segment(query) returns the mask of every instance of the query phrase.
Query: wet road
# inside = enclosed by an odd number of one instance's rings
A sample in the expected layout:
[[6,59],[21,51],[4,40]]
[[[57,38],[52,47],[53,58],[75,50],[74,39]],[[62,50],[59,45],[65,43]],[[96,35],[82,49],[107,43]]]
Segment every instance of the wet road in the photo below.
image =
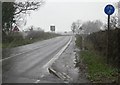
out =
[[64,83],[90,83],[88,79],[87,80],[85,72],[81,71],[82,70],[84,69],[82,69],[80,70],[80,69],[76,67],[77,63],[78,63],[77,60],[78,60],[77,57],[79,58],[79,56],[77,56],[77,52],[80,50],[75,46],[75,38],[73,35],[73,37],[70,44],[69,45],[66,49],[56,61],[52,64],[50,68],[54,70],[56,72],[60,79],[64,81]]
[[2,72],[3,70],[2,77],[2,82],[5,83],[30,83],[39,82],[39,80],[43,77],[48,74],[47,69],[55,59],[55,58],[59,56],[62,51],[61,49],[65,49],[65,46],[68,45],[69,42],[70,44],[71,36],[60,36],[62,37],[58,37],[47,40],[42,41],[27,45],[14,48],[10,50],[10,54],[9,56],[5,56],[3,60],[2,61]]

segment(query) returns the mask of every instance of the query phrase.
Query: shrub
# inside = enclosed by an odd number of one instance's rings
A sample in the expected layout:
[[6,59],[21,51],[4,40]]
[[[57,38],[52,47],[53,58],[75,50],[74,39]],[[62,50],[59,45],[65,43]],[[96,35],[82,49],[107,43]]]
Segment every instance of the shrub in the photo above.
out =
[[[110,36],[109,43],[109,50],[108,55],[109,53],[109,58],[107,59],[109,62],[111,64],[118,67],[120,55],[119,52],[120,52],[119,45],[120,39],[119,41],[120,35],[120,29],[116,29],[114,30],[110,30],[110,34],[109,38]],[[107,58],[107,30],[103,31],[101,31],[94,33],[93,33],[88,36],[87,36],[85,40],[93,45],[93,49],[90,50],[96,50],[97,51],[102,55]],[[87,45],[88,49],[91,49],[88,47]]]

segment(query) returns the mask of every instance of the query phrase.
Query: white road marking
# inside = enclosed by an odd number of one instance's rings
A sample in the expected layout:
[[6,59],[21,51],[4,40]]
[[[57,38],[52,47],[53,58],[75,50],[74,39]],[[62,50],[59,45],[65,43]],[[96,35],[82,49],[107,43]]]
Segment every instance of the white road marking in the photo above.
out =
[[22,54],[27,53],[25,52],[21,52],[23,53],[19,53],[9,57],[2,59],[0,61],[1,62],[5,60],[9,59]]
[[64,81],[64,83],[70,83],[68,81]]
[[[0,62],[1,62],[8,59],[15,57],[28,52],[33,51],[33,49],[31,50],[19,53],[14,55],[0,60]],[[37,47],[36,49],[38,49]],[[34,50],[35,50],[35,49],[34,48]]]
[[[35,47],[37,48],[27,51],[26,51],[16,54],[13,55],[3,59],[0,59],[0,63],[1,62],[8,59],[15,57],[28,52],[39,49],[41,47]],[[61,37],[57,37],[55,38],[59,38]],[[52,39],[52,38],[51,37],[51,39]]]
[[[8,59],[15,57],[28,52],[35,50],[40,48],[41,47],[37,47],[37,48],[27,51],[16,54],[3,59],[0,59],[0,63],[1,62]],[[58,36],[57,38],[59,38]],[[51,39],[52,39],[52,38],[51,37]]]
[[[58,58],[64,51],[68,46],[70,43],[72,39],[72,36],[69,41],[57,54],[46,64],[42,67],[44,69],[48,67],[49,65],[53,64],[56,59],[58,59]],[[37,81],[34,82],[37,83],[41,80],[37,80]],[[41,75],[41,77],[44,77],[44,75]]]
[[37,83],[41,81],[39,80],[38,80],[33,83]]
[[57,54],[46,64],[42,67],[44,69],[53,64],[55,60],[59,58],[59,57],[64,51],[68,46],[70,43],[72,39],[72,36],[69,41]]

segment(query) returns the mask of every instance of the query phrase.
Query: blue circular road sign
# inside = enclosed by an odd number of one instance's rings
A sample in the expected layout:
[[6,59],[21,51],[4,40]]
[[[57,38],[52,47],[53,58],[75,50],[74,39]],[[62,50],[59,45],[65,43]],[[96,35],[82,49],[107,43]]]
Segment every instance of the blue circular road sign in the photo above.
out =
[[106,5],[105,9],[104,7],[104,12],[108,15],[112,15],[114,13],[115,9],[113,5],[109,4],[110,5]]

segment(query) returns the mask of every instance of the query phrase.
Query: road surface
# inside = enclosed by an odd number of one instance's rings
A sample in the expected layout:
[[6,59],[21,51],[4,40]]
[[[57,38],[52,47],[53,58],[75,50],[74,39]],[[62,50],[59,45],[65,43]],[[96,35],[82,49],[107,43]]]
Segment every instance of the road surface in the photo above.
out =
[[[2,83],[87,83],[89,82],[86,78],[83,72],[82,72],[78,70],[80,69],[76,68],[76,52],[75,41],[75,37],[73,36],[61,36],[59,37],[58,37],[46,40],[23,46],[18,47],[5,51],[4,52],[4,56],[2,60],[0,60],[0,64],[2,61]],[[83,75],[80,75],[81,74]]]
[[0,60],[2,61],[2,72],[3,70],[2,81],[4,83],[31,83],[36,82],[42,77],[48,74],[47,69],[51,63],[53,63],[55,59],[57,53],[58,55],[58,52],[60,56],[60,53],[61,49],[67,45],[69,42],[70,44],[71,36],[61,36],[59,37],[58,37],[47,40],[42,41],[27,45],[14,48],[10,50],[11,52],[12,53],[8,56],[5,56],[4,59]]

